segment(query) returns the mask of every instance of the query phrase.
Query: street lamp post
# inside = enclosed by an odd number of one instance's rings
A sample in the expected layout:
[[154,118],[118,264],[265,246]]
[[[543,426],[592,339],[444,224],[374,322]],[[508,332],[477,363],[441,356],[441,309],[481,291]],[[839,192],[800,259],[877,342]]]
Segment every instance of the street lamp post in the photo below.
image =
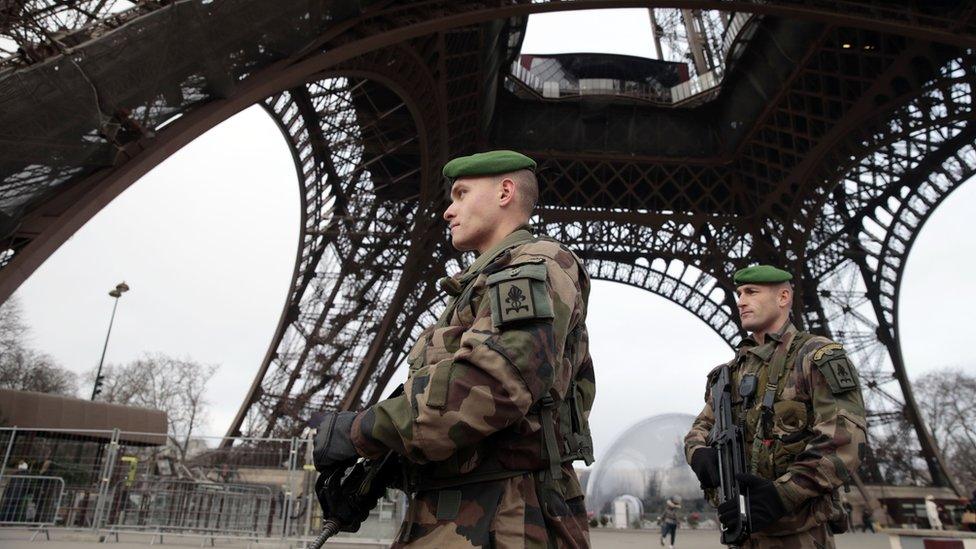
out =
[[101,386],[103,381],[102,370],[107,347],[113,324],[119,298],[131,288],[123,281],[117,285],[114,289],[109,292],[109,295],[114,298],[113,310],[111,316],[109,325],[99,363],[91,399],[93,402],[96,397],[101,391]]

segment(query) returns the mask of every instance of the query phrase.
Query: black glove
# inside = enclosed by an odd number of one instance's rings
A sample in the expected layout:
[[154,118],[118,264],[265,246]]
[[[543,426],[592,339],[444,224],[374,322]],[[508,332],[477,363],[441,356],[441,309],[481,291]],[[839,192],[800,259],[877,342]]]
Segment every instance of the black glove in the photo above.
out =
[[356,412],[345,411],[341,412],[318,412],[309,423],[317,427],[313,455],[314,465],[319,472],[330,472],[340,465],[350,466],[359,456],[351,440],[351,432],[352,424],[357,414]]
[[[786,514],[786,508],[777,491],[773,482],[749,473],[742,473],[736,476],[741,492],[747,495],[749,503],[750,532],[760,532]],[[735,529],[739,520],[739,502],[730,500],[719,505],[718,509],[719,519],[725,529]]]
[[720,476],[718,462],[718,455],[717,450],[711,447],[703,446],[697,449],[693,452],[690,465],[700,482],[702,489],[717,488],[720,484]]

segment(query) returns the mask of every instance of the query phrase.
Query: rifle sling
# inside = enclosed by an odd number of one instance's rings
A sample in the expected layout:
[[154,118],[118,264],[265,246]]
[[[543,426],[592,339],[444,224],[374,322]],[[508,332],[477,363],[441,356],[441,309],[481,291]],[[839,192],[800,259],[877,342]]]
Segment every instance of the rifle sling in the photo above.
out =
[[810,335],[802,332],[795,332],[784,335],[773,354],[769,369],[769,375],[761,403],[761,413],[755,433],[751,455],[750,470],[756,473],[761,446],[771,439],[770,435],[773,423],[775,401],[781,378],[794,343],[804,344]]

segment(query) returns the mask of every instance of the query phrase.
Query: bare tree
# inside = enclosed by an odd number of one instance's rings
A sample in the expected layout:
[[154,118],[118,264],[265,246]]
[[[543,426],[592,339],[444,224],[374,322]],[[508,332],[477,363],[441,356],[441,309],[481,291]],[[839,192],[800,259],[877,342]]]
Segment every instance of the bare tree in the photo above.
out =
[[[108,402],[163,410],[167,413],[170,444],[178,451],[181,459],[185,458],[194,431],[207,421],[207,410],[209,403],[205,398],[206,385],[217,370],[218,365],[204,365],[188,359],[178,359],[162,354],[146,354],[142,357],[124,366],[110,365],[103,368],[104,382],[100,399]],[[88,377],[94,380],[95,370],[88,372]]]
[[27,347],[30,329],[23,320],[22,310],[19,301],[14,297],[10,297],[0,308],[0,388],[59,394],[73,396],[77,393],[77,380],[76,375],[60,366],[51,356]]
[[971,490],[976,487],[976,377],[959,369],[949,368],[928,373],[916,380],[913,385],[922,415],[949,469],[949,473]]
[[11,296],[0,307],[0,353],[21,345],[28,335],[29,330],[22,317],[22,309],[19,300],[15,296]]

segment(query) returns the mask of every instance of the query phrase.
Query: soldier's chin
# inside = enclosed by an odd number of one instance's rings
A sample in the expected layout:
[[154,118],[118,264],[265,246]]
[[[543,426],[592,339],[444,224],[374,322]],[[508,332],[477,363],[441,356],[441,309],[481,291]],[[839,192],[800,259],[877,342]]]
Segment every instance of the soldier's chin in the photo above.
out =
[[456,250],[464,252],[474,249],[467,241],[455,234],[452,234],[451,239],[452,245]]

